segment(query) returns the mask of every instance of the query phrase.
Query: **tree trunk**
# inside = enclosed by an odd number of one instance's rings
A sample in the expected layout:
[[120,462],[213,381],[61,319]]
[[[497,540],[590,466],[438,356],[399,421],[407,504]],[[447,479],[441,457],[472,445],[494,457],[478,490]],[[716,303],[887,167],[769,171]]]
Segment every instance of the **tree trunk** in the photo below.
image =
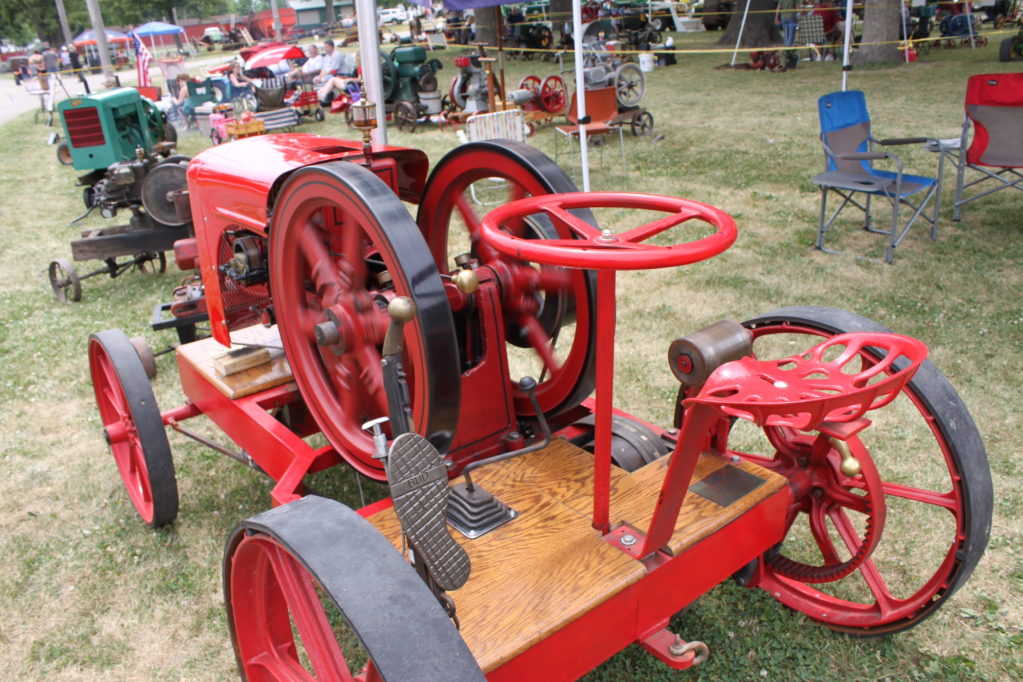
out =
[[552,31],[556,41],[560,41],[562,29],[566,23],[571,25],[573,13],[572,0],[550,0],[550,7],[548,17],[552,23]]
[[325,0],[326,18],[326,22],[329,26],[333,26],[336,22],[336,17],[333,4],[333,0]]
[[[772,47],[783,42],[779,28],[775,23],[774,0],[748,0],[750,4],[749,11],[743,31],[740,47],[745,48],[755,48]],[[733,9],[734,14],[730,18],[721,38],[717,41],[719,45],[734,47],[739,36],[739,32],[742,25],[742,16],[746,6],[746,0],[738,0]]]
[[[900,53],[895,42],[900,38],[900,8],[898,3],[893,3],[888,0],[865,0],[864,28],[862,38],[862,45],[852,57],[852,62],[859,65],[892,62],[900,61]],[[872,45],[868,43],[889,43]]]
[[495,6],[474,9],[475,23],[475,41],[484,43],[489,47],[496,49],[498,45],[497,32],[497,25],[498,13],[500,10],[500,6]]

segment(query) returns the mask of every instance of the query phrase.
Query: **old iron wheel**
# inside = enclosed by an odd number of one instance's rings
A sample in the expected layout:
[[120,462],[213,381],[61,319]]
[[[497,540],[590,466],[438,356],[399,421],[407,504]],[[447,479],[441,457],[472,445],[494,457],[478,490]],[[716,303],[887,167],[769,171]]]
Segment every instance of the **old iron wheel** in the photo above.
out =
[[641,101],[645,91],[645,75],[635,63],[626,63],[621,65],[616,69],[614,78],[617,101],[623,106],[636,106]]
[[519,82],[518,89],[527,89],[533,92],[536,99],[539,100],[540,92],[542,81],[538,76],[532,75],[528,75]]
[[156,378],[158,371],[155,355],[148,343],[142,336],[136,336],[129,339],[130,343],[134,347],[145,370],[148,379],[151,381]]
[[399,130],[403,131],[407,128],[410,133],[415,131],[418,121],[415,107],[411,102],[403,101],[397,104],[394,113],[394,117],[397,123]]
[[532,30],[533,48],[548,50],[553,44],[553,35],[549,27],[541,23],[536,23]]
[[82,294],[81,283],[73,265],[65,259],[56,259],[50,263],[48,270],[50,284],[58,301],[63,303],[70,302],[80,302]]
[[[457,214],[469,231],[472,244],[477,242],[480,218],[468,194],[472,184],[492,177],[507,181],[508,201],[534,196],[577,191],[571,179],[545,155],[523,144],[509,141],[492,141],[462,145],[445,156],[432,171],[425,188],[417,220],[439,270],[448,275],[448,244],[452,218]],[[590,394],[595,384],[595,375],[596,275],[590,271],[568,270],[568,291],[546,292],[538,317],[539,333],[523,339],[524,327],[514,321],[522,311],[505,308],[506,337],[511,344],[535,349],[541,358],[550,352],[550,342],[574,317],[575,333],[570,350],[555,371],[548,367],[537,378],[536,396],[545,415],[552,416],[576,406]],[[542,230],[546,238],[572,238],[567,235],[559,235],[553,225],[545,218],[530,222],[528,234],[536,239]],[[480,259],[482,265],[505,264],[514,272],[533,266],[489,252]],[[528,398],[513,380],[512,389],[517,414],[527,416],[534,413]],[[578,212],[581,218],[595,225],[593,215],[587,210]],[[560,269],[543,267],[542,272],[550,276],[558,275]]]
[[[887,509],[888,536],[897,532],[892,526],[902,523],[916,529],[927,525],[930,519],[940,521],[927,529],[936,538],[918,551],[921,556],[929,550],[935,567],[914,576],[896,560],[906,557],[907,549],[893,543],[910,541],[911,537],[889,537],[869,559],[858,566],[860,596],[850,591],[857,574],[838,582],[826,593],[821,585],[810,585],[778,575],[769,562],[762,585],[780,601],[839,631],[862,636],[888,635],[914,627],[933,613],[966,582],[982,555],[989,537],[993,503],[992,481],[983,442],[965,405],[947,379],[930,361],[926,361],[893,404],[869,415],[874,424],[859,435],[867,447],[893,435],[889,423],[897,418],[903,433],[928,435],[933,438],[925,459],[885,451],[884,443],[869,454],[881,474]],[[783,308],[744,322],[754,335],[754,354],[766,343],[779,343],[788,349],[776,358],[794,354],[836,334],[859,331],[891,331],[873,321],[845,311],[822,307]],[[909,475],[895,470],[907,460],[924,461],[930,468],[914,475],[922,477],[930,471],[942,482],[925,487],[890,480],[896,473],[900,479]],[[794,452],[806,447],[807,436],[767,428],[766,432],[773,446]],[[792,457],[769,458],[737,451],[727,453],[785,474]],[[855,543],[859,536],[839,514],[834,514],[847,547]],[[796,501],[793,523],[806,499]],[[875,360],[865,353],[861,361],[869,363]],[[872,431],[887,431],[872,440]],[[830,541],[822,537],[818,542],[826,547]],[[893,586],[898,587],[899,597],[893,596]],[[847,488],[857,487],[846,480]]]
[[650,136],[654,127],[654,119],[652,115],[649,111],[642,111],[635,114],[631,121],[631,130],[634,136]]
[[564,110],[568,103],[565,85],[563,79],[559,76],[551,76],[544,80],[540,93],[540,102],[544,110],[550,113],[558,113]]
[[[417,315],[405,328],[405,357],[403,363],[408,379],[415,428],[444,453],[449,445],[458,420],[460,396],[460,370],[454,324],[441,279],[421,233],[396,195],[370,171],[351,163],[337,162],[296,170],[282,188],[275,203],[269,248],[270,283],[284,348],[302,396],[328,441],[361,473],[380,481],[386,477],[380,461],[373,458],[374,446],[370,436],[360,426],[368,420],[388,415],[379,356],[388,315],[373,301],[376,293],[390,293],[376,281],[376,273],[385,269],[392,275],[395,295],[411,297],[417,306]],[[344,348],[318,346],[313,326],[325,321],[328,307],[351,325],[344,334]]]
[[135,256],[139,272],[146,275],[162,274],[166,272],[167,262],[165,252],[159,252],[155,254],[146,253],[144,254],[139,254]]
[[56,148],[56,154],[59,162],[63,165],[73,165],[73,160],[69,144],[65,141],[61,141]]
[[[367,521],[342,504],[320,497],[310,496],[241,522],[230,535],[224,554],[223,585],[227,621],[242,679],[270,682],[356,681],[368,678],[396,682],[485,682],[478,665],[436,598],[399,552]],[[352,669],[368,657],[374,669],[364,677]],[[409,642],[415,642],[414,655],[410,655]]]
[[1016,59],[1019,55],[1019,51],[1016,46],[1017,36],[1012,36],[1007,38],[1006,38],[1001,42],[999,50],[999,62],[1010,62]]
[[125,437],[109,445],[130,498],[143,520],[154,528],[174,521],[178,511],[178,493],[172,455],[160,412],[142,362],[136,349],[121,330],[113,329],[91,335],[89,342],[89,361],[94,390],[105,431],[122,430]]

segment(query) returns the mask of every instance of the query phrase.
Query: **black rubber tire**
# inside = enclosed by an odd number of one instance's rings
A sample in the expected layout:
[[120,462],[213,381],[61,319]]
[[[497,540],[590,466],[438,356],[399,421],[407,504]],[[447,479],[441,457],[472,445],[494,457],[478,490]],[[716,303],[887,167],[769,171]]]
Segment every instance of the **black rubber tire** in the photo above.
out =
[[[981,558],[987,545],[991,529],[994,495],[990,469],[982,438],[968,410],[956,391],[938,368],[927,359],[920,367],[908,385],[933,417],[950,450],[963,481],[965,524],[965,537],[957,554],[960,561],[949,576],[947,589],[910,618],[887,624],[871,630],[834,628],[850,634],[865,636],[891,635],[914,627],[931,615],[966,582]],[[829,334],[853,332],[872,332],[893,333],[890,329],[868,319],[847,311],[825,307],[808,306],[782,308],[742,322],[747,328],[754,329],[766,326],[796,325],[816,329]],[[896,360],[895,366],[906,365]]]
[[368,654],[381,678],[388,682],[485,682],[485,677],[465,643],[432,592],[389,541],[366,520],[341,503],[320,497],[310,496],[243,521],[231,533],[224,552],[223,585],[228,625],[242,678],[246,677],[239,645],[239,634],[233,613],[233,572],[245,566],[234,559],[243,540],[268,536],[291,555],[333,603]]
[[66,141],[58,142],[56,149],[57,160],[63,165],[73,165],[73,161],[69,145]]
[[176,143],[178,139],[177,129],[168,121],[164,121],[164,130],[163,141],[172,143]]
[[[517,165],[523,168],[550,194],[578,192],[578,188],[561,167],[544,154],[523,143],[504,140],[472,143],[460,146],[450,152],[433,168],[423,191],[423,198],[417,217],[418,225],[430,244],[432,233],[438,229],[433,223],[439,218],[427,205],[433,195],[446,192],[450,183],[446,180],[438,181],[438,177],[444,176],[447,165],[463,165],[465,157],[485,152],[501,157],[501,164],[481,169],[497,176],[504,163]],[[590,395],[595,387],[596,364],[595,343],[590,343],[586,358],[575,387],[564,401],[554,407],[545,407],[545,416],[552,417],[578,405]],[[590,323],[589,338],[596,339],[596,272],[586,271]],[[577,216],[595,226],[597,221],[589,210],[575,211]],[[542,314],[539,320],[549,334],[555,333],[552,323]],[[518,345],[514,340],[514,334],[508,334],[509,342]],[[570,314],[574,314],[574,300]],[[556,234],[551,225],[552,236]],[[481,177],[488,177],[486,172]]]
[[324,112],[322,107],[318,107],[314,113],[314,119],[318,122],[322,122],[324,119]]
[[82,296],[82,292],[80,280],[75,269],[71,263],[64,259],[57,259],[51,262],[48,269],[49,281],[56,297],[61,303],[74,302],[79,302]]
[[[179,501],[173,457],[160,412],[146,371],[136,349],[121,329],[112,329],[90,335],[90,368],[94,373],[98,370],[92,361],[93,344],[97,344],[109,359],[125,397],[143,454],[149,481],[153,507],[153,519],[146,522],[152,527],[157,527],[170,523],[177,517]],[[94,379],[94,388],[99,392]],[[97,394],[97,403],[102,398]]]
[[[315,188],[322,200],[349,202],[374,222],[381,239],[377,246],[389,254],[381,257],[393,265],[388,268],[395,283],[415,301],[422,344],[419,349],[423,371],[429,371],[429,380],[419,377],[429,408],[417,422],[417,431],[429,439],[441,453],[446,453],[454,436],[460,410],[461,373],[454,321],[441,278],[421,233],[402,203],[384,182],[360,165],[344,162],[334,162],[300,169],[291,175],[279,192],[274,207],[269,251],[271,292],[283,292],[288,281],[286,271],[294,266],[283,254],[293,247],[286,241],[287,230],[281,222],[300,208],[290,204],[306,200],[292,198],[309,188]],[[291,348],[299,331],[290,331],[288,315],[278,308],[277,317],[284,347],[299,387],[324,434],[336,447],[344,447],[331,422],[327,424],[309,395],[310,389]],[[380,461],[374,460],[375,466],[372,472],[362,471],[380,481],[386,478]]]
[[1014,58],[1014,44],[1017,39],[1015,36],[1011,36],[1006,38],[1001,42],[999,50],[999,62],[1011,62]]

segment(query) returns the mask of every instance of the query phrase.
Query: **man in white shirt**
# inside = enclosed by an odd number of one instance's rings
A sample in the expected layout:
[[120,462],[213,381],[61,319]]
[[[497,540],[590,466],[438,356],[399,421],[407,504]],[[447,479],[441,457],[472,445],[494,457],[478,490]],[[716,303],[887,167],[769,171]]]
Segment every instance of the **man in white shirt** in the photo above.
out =
[[316,84],[324,83],[332,78],[336,72],[340,72],[342,67],[343,56],[335,47],[333,40],[328,38],[324,43],[324,54],[322,58],[323,65],[319,74],[314,77],[313,82]]
[[289,81],[299,80],[308,83],[323,70],[323,58],[319,55],[319,51],[316,44],[311,44],[305,47],[308,58],[301,68],[295,69],[288,73],[287,77]]

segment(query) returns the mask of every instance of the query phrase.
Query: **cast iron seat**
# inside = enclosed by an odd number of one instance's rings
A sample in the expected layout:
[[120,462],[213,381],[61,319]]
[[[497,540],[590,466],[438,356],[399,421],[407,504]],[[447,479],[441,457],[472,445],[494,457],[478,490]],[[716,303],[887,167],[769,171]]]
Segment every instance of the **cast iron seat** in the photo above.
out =
[[[713,372],[697,396],[686,400],[684,404],[703,404],[715,407],[724,414],[755,422],[759,426],[790,427],[804,431],[815,430],[824,423],[846,423],[858,420],[868,411],[883,407],[895,398],[927,357],[927,348],[921,341],[895,334],[860,332],[834,336],[800,355],[778,360],[763,361],[748,357],[724,364]],[[852,365],[864,348],[880,359],[877,363],[857,369]],[[823,359],[828,350],[843,348],[831,361]]]

